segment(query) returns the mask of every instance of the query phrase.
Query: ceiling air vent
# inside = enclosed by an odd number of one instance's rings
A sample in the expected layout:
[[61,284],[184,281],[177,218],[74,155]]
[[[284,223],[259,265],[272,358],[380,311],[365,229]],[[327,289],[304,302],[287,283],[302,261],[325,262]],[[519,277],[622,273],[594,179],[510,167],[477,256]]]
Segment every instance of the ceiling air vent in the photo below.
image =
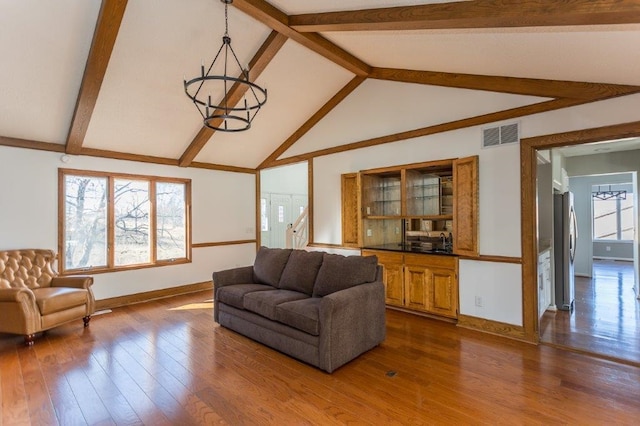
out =
[[496,127],[484,128],[483,131],[482,147],[485,148],[508,144],[519,143],[519,123],[513,123]]

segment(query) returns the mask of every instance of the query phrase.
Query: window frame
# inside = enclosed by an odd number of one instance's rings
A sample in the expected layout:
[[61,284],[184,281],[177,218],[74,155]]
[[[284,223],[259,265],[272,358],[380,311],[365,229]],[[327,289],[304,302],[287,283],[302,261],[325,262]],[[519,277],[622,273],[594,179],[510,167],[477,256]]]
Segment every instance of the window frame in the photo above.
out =
[[[190,263],[192,262],[191,179],[166,177],[74,169],[58,168],[58,270],[61,275],[85,274],[89,272],[93,274],[132,270]],[[65,265],[66,253],[65,237],[66,231],[66,189],[65,180],[67,176],[83,176],[107,179],[107,221],[106,225],[107,245],[106,266],[102,266],[67,269]],[[150,262],[136,264],[115,266],[115,216],[114,183],[116,179],[126,179],[149,182],[149,199],[150,205],[149,218]],[[156,183],[166,183],[185,184],[185,257],[171,259],[157,260],[157,252]]]

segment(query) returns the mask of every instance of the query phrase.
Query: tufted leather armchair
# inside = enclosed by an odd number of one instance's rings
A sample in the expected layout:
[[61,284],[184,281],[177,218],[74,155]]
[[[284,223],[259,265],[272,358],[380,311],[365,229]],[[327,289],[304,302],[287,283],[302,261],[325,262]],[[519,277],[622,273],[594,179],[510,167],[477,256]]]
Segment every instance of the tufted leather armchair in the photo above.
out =
[[35,334],[73,320],[82,318],[86,328],[94,311],[95,300],[90,287],[93,283],[93,278],[86,276],[59,277],[52,267],[56,257],[53,251],[40,249],[0,251],[0,332],[24,335],[26,345],[33,345]]

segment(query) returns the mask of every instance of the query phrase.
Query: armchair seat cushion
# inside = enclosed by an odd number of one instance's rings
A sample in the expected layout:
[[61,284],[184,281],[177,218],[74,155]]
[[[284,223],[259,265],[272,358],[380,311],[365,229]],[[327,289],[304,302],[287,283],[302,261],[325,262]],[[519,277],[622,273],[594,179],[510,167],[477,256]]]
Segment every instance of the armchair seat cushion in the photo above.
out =
[[43,288],[37,288],[32,290],[36,299],[36,303],[39,309],[41,315],[46,315],[78,306],[86,304],[88,299],[87,290],[83,289],[45,287]]

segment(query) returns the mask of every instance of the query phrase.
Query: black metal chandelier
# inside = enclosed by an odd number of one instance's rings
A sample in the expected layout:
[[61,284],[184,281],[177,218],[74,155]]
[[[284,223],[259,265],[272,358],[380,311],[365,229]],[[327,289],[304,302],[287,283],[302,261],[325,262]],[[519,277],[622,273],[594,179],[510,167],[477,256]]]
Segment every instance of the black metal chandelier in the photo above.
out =
[[[189,80],[185,78],[183,83],[185,92],[197,108],[203,118],[205,126],[217,131],[236,132],[247,130],[251,127],[251,123],[267,99],[267,91],[249,80],[249,70],[242,67],[232,47],[228,29],[228,6],[234,0],[221,0],[225,8],[225,32],[222,38],[222,44],[207,71],[203,62],[200,75]],[[222,87],[224,95],[219,103],[212,102],[211,93],[217,90],[209,90]],[[222,53],[223,69],[222,73],[217,75],[213,73],[214,66]],[[229,66],[234,69],[237,67],[238,77],[231,76]],[[241,103],[241,95],[244,94],[244,99]]]

